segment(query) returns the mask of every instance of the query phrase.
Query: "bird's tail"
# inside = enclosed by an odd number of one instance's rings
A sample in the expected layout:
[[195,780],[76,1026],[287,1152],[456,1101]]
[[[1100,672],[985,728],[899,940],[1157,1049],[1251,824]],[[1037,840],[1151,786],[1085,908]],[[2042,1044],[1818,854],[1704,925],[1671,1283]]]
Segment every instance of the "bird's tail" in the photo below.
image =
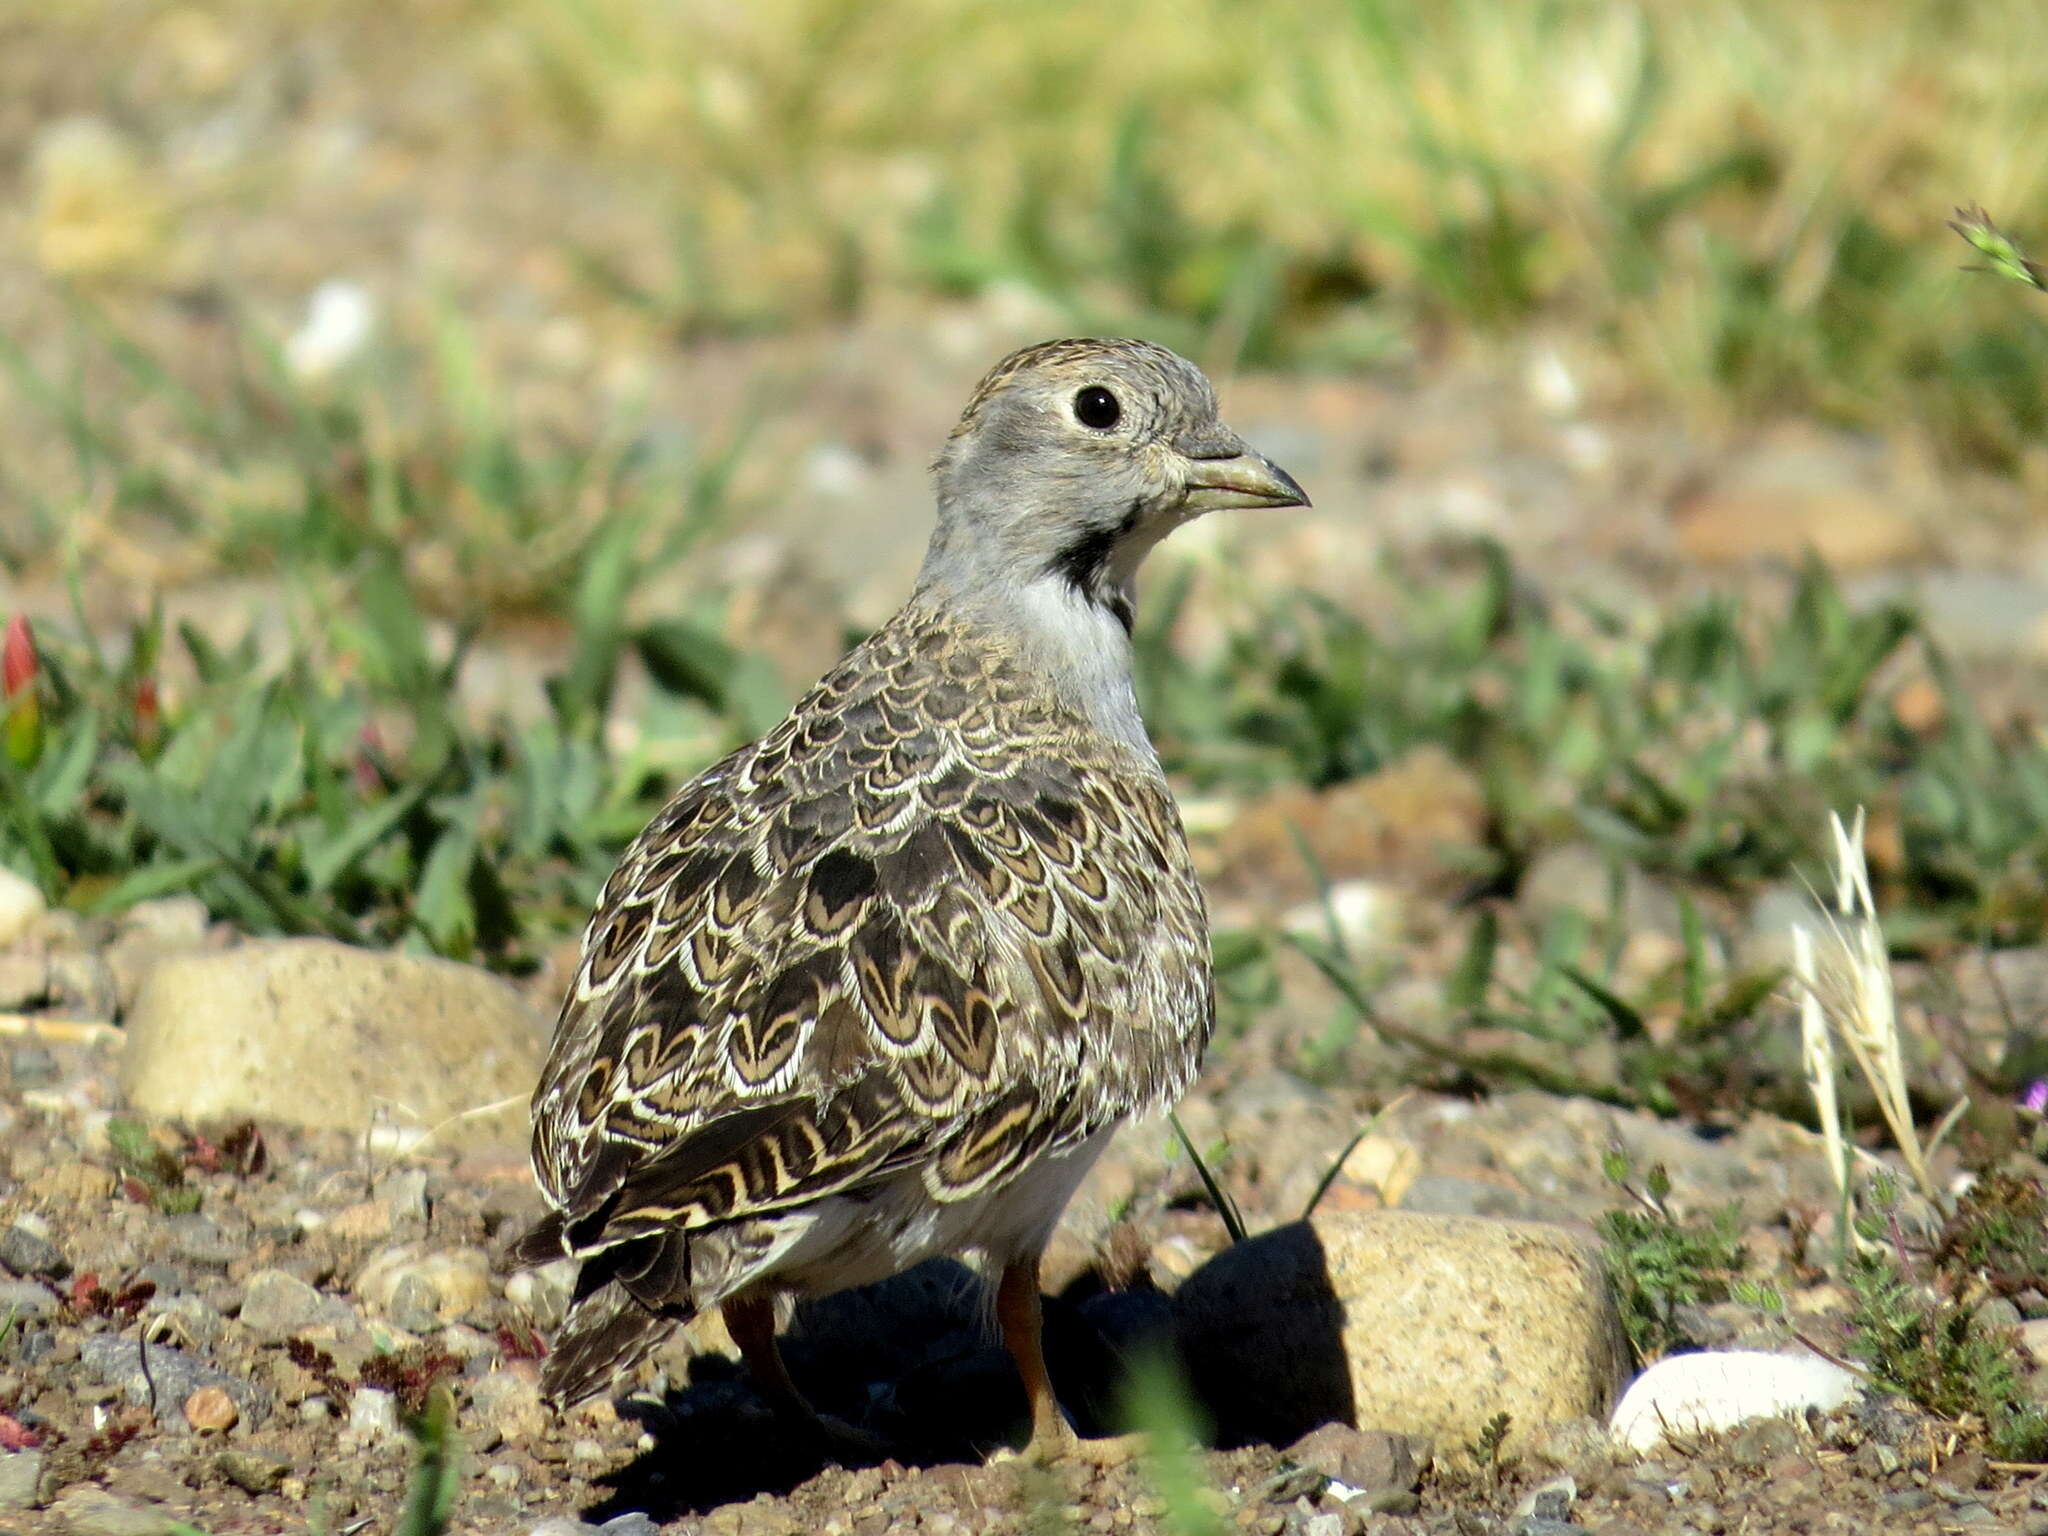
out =
[[657,1312],[635,1297],[614,1281],[573,1302],[542,1369],[540,1388],[544,1398],[563,1408],[607,1390],[615,1380],[642,1362],[680,1322],[688,1321],[689,1310],[666,1306]]
[[513,1266],[533,1266],[567,1258],[580,1259],[573,1297],[540,1376],[541,1395],[558,1406],[568,1406],[608,1389],[614,1380],[642,1362],[674,1327],[693,1318],[698,1310],[690,1279],[690,1235],[678,1231],[657,1232],[577,1254],[564,1230],[560,1214],[550,1215],[510,1247],[506,1257]]

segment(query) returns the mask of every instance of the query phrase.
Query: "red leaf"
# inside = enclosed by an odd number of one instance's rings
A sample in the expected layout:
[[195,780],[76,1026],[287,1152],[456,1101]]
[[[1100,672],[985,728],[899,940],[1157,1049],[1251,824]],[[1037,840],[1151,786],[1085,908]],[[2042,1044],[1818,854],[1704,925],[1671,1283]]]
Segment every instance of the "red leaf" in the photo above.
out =
[[0,696],[10,700],[31,686],[39,672],[39,661],[31,629],[25,615],[17,613],[9,620],[5,630],[4,641],[0,641]]
[[41,1444],[41,1437],[34,1431],[26,1427],[10,1415],[0,1413],[0,1450],[12,1452],[36,1448]]

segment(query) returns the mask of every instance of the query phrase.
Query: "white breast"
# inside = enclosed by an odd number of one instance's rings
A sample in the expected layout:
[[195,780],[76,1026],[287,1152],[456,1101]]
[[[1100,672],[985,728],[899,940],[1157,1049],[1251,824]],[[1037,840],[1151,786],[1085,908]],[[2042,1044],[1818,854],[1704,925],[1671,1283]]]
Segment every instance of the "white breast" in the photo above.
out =
[[1067,704],[1107,735],[1124,742],[1148,762],[1157,760],[1139,713],[1132,674],[1131,640],[1115,616],[1087,598],[1062,576],[1048,575],[1024,585],[1016,595],[1014,607],[1025,648]]

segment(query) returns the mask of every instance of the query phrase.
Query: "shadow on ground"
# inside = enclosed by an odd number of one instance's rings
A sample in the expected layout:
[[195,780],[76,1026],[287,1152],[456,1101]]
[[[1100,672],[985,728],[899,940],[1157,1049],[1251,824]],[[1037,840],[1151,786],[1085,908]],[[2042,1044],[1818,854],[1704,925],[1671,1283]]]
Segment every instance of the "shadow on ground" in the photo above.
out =
[[[782,1338],[785,1358],[798,1384],[821,1412],[879,1446],[865,1451],[817,1436],[776,1416],[739,1366],[719,1355],[696,1358],[689,1381],[660,1398],[631,1398],[619,1410],[654,1443],[608,1481],[609,1494],[585,1514],[595,1522],[640,1510],[660,1522],[767,1494],[786,1494],[830,1465],[872,1464],[886,1457],[908,1468],[979,1462],[1027,1437],[1028,1416],[1022,1387],[994,1329],[992,1299],[980,1276],[953,1260],[935,1260],[886,1282],[802,1304]],[[1147,1283],[1115,1291],[1090,1272],[1045,1302],[1047,1356],[1061,1400],[1082,1436],[1112,1435],[1130,1427],[1123,1410],[1133,1367],[1164,1353],[1197,1388],[1191,1417],[1210,1426],[1215,1445],[1284,1444],[1326,1421],[1351,1419],[1351,1400],[1338,1333],[1341,1320],[1312,1231],[1298,1223],[1252,1239],[1278,1282],[1263,1312],[1286,1315],[1276,1333],[1273,1317],[1245,1318],[1245,1336],[1260,1345],[1191,1361],[1178,1359],[1174,1302]]]
[[[888,1458],[911,1468],[980,1460],[1025,1438],[1029,1421],[1021,1385],[995,1334],[989,1290],[972,1270],[952,1260],[937,1260],[883,1283],[802,1304],[783,1337],[784,1356],[796,1381],[822,1413],[881,1445],[865,1455],[844,1443],[826,1442],[775,1416],[739,1366],[719,1356],[697,1357],[689,1382],[659,1399],[631,1398],[619,1411],[655,1443],[609,1481],[611,1493],[585,1516],[598,1521],[636,1510],[662,1521],[767,1493],[784,1494],[831,1464],[852,1465]],[[1171,1340],[1171,1303],[1155,1290],[1108,1292],[1086,1277],[1045,1303],[1048,1360],[1061,1397],[1083,1435],[1111,1434],[1125,1361]]]

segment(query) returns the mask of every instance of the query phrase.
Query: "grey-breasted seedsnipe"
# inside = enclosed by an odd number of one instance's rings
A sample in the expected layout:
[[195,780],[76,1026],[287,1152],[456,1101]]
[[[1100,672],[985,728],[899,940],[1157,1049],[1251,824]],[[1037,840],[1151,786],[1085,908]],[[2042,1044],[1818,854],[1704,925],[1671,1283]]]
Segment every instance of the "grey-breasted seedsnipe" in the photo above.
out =
[[1177,354],[1135,341],[1065,340],[1025,349],[999,363],[976,390],[936,463],[937,525],[913,593],[897,615],[838,664],[774,730],[685,785],[628,851],[604,888],[534,1101],[533,1167],[552,1211],[513,1250],[518,1262],[581,1261],[575,1298],[543,1373],[543,1391],[563,1403],[603,1390],[680,1322],[717,1304],[764,1392],[808,1416],[774,1346],[776,1301],[875,1282],[940,1253],[977,1252],[997,1275],[997,1315],[1032,1405],[1032,1452],[1051,1457],[1079,1448],[1053,1396],[1040,1347],[1038,1260],[1070,1195],[1119,1122],[1175,1102],[1197,1070],[1214,1017],[1205,909],[1176,809],[1139,716],[1130,672],[1134,574],[1145,553],[1175,527],[1211,509],[1307,505],[1299,485],[1221,424],[1209,381]]

